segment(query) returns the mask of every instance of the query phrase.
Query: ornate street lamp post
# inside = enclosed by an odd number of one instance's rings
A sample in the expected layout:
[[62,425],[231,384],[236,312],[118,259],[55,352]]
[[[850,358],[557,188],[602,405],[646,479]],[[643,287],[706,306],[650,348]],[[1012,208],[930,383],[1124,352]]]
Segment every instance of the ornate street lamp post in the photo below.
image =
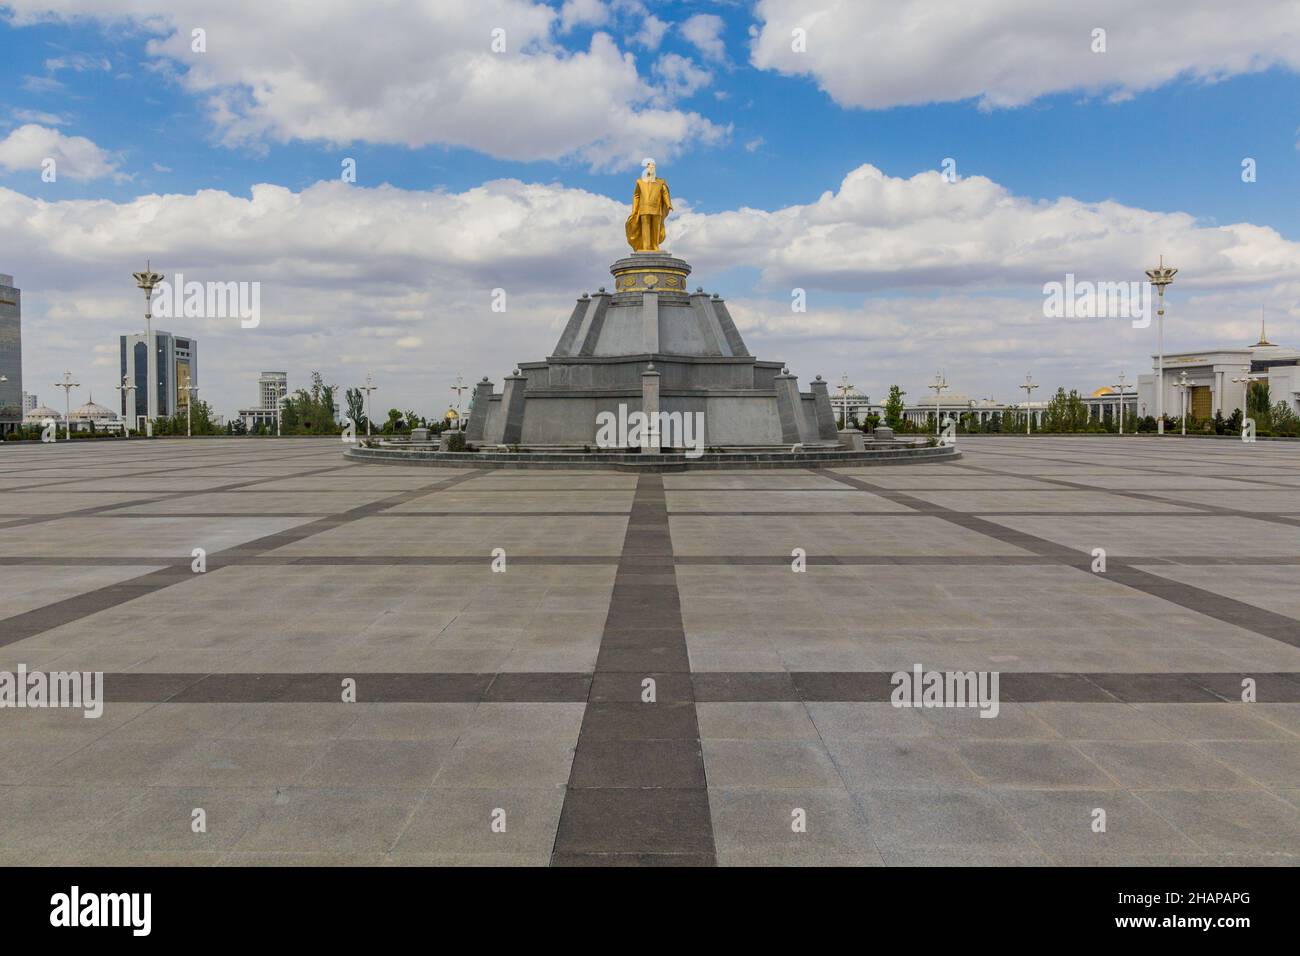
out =
[[65,371],[63,381],[54,383],[55,387],[62,387],[65,391],[65,431],[67,440],[70,440],[70,392],[72,388],[79,387],[79,383],[73,382],[70,371]]
[[1187,392],[1190,386],[1187,380],[1187,374],[1184,369],[1180,375],[1179,380],[1174,384],[1180,389],[1181,403],[1180,401],[1181,413],[1181,432],[1184,437],[1186,433],[1187,401]]
[[855,386],[848,383],[847,373],[843,373],[840,384],[836,387],[841,394],[842,416],[841,428],[846,429],[849,427],[848,422],[848,396]]
[[1119,434],[1123,436],[1123,427],[1125,410],[1124,407],[1124,395],[1126,374],[1122,371],[1119,376],[1119,382],[1112,386],[1119,390],[1120,399],[1119,414]]
[[463,382],[463,376],[458,375],[456,382],[451,388],[457,395],[457,401],[455,407],[456,414],[454,422],[455,428],[459,431],[462,426],[463,417],[461,415],[462,392],[471,388]]
[[370,373],[367,376],[366,384],[360,387],[361,390],[366,392],[366,399],[367,437],[371,436],[371,423],[372,419],[371,402],[371,393],[379,387],[373,384]]
[[158,409],[157,403],[158,377],[156,349],[151,323],[152,317],[152,296],[154,288],[165,279],[163,275],[152,271],[149,260],[147,260],[146,270],[142,272],[132,273],[137,285],[144,293],[146,304],[145,314],[147,355],[146,364],[146,384],[147,388],[146,405],[146,433],[151,437],[153,420],[157,417]]
[[1027,374],[1025,383],[1019,385],[1018,388],[1026,390],[1026,434],[1030,435],[1030,422],[1032,415],[1032,410],[1029,406],[1033,390],[1039,387],[1038,383],[1033,383],[1031,374]]
[[185,390],[189,393],[187,403],[187,438],[192,437],[192,405],[199,388],[198,386],[188,385],[190,386],[184,386]]
[[941,429],[940,424],[940,407],[941,391],[949,387],[942,373],[937,373],[935,381],[927,387],[936,391],[936,435],[940,434]]
[[276,383],[272,387],[276,394],[276,414],[277,438],[282,437],[282,422],[283,402],[287,392],[287,384],[281,383]]
[[1235,384],[1244,384],[1243,406],[1241,410],[1243,419],[1249,417],[1250,389],[1253,380],[1250,376],[1250,368],[1248,364],[1246,369],[1243,373],[1243,377],[1230,379]]
[[1178,270],[1176,268],[1164,267],[1162,254],[1157,268],[1145,271],[1150,283],[1156,287],[1159,297],[1159,306],[1157,312],[1157,333],[1158,343],[1156,389],[1157,433],[1164,434],[1164,412],[1163,397],[1165,385],[1163,378],[1163,318],[1164,314],[1163,299],[1166,287],[1171,284]]
[[[128,384],[129,380],[128,376],[124,375],[121,384],[113,386],[123,394],[123,424],[125,433],[125,437],[129,438],[130,434],[130,424],[131,418],[134,411],[134,403],[129,393],[133,392],[138,388],[133,384]],[[129,409],[132,414],[127,414]]]

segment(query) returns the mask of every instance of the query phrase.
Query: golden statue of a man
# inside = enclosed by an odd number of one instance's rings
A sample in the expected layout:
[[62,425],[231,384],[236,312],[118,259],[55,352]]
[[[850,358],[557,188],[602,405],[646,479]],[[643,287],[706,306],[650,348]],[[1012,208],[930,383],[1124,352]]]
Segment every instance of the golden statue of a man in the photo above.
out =
[[644,175],[637,179],[634,191],[632,212],[625,224],[626,238],[634,251],[657,251],[666,238],[665,220],[672,208],[668,184],[663,180],[656,177],[656,166],[653,159],[646,159]]

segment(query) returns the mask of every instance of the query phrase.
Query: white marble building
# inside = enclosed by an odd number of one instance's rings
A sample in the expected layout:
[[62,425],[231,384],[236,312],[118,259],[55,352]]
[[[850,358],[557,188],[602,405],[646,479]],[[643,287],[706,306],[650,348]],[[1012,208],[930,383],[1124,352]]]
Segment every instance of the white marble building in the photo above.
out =
[[[1183,398],[1179,384],[1185,371],[1188,385],[1187,403],[1190,414],[1197,419],[1212,418],[1217,412],[1229,418],[1236,409],[1246,410],[1244,378],[1268,382],[1271,405],[1283,400],[1300,413],[1300,351],[1268,342],[1262,326],[1260,340],[1248,347],[1229,347],[1165,354],[1163,364],[1164,415],[1177,419],[1181,414]],[[1152,356],[1153,372],[1138,378],[1137,415],[1153,417],[1156,413],[1156,357]]]

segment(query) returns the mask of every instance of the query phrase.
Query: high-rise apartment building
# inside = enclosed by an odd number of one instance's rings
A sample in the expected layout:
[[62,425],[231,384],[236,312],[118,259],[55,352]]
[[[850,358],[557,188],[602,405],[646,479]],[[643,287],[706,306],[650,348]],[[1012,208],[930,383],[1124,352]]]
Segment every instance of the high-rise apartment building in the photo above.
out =
[[7,274],[0,274],[0,431],[11,431],[20,424],[24,413],[22,379],[21,320],[21,292],[14,285],[14,278]]

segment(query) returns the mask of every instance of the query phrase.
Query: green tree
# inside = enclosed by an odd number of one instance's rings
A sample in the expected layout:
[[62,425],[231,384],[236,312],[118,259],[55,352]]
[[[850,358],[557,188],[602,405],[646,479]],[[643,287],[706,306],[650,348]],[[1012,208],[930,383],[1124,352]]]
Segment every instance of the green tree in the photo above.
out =
[[1273,405],[1269,412],[1270,423],[1271,429],[1275,435],[1290,437],[1300,436],[1300,418],[1287,402],[1280,401]]
[[897,385],[891,385],[884,408],[886,425],[898,431],[902,431],[904,405],[903,398],[907,393]]
[[1269,385],[1267,381],[1253,381],[1248,384],[1247,401],[1247,414],[1258,419],[1267,417],[1270,409]]
[[337,434],[339,429],[335,419],[334,398],[336,386],[325,384],[320,373],[313,370],[311,374],[311,384],[309,389],[298,389],[294,395],[284,400],[282,413],[281,430],[283,434]]
[[[221,429],[214,424],[211,406],[204,400],[194,399],[190,417],[190,432],[194,435],[204,435],[221,434]],[[156,419],[154,423],[154,435],[183,436],[187,434],[187,413],[183,406],[171,416]]]
[[1087,430],[1088,426],[1086,406],[1076,390],[1072,390],[1067,394],[1061,386],[1044,409],[1042,426],[1041,430],[1049,432],[1077,432]]
[[359,431],[364,430],[366,423],[364,396],[360,389],[354,387],[347,389],[345,396],[348,417],[352,419]]
[[388,413],[388,419],[383,425],[381,430],[384,435],[392,435],[404,429],[405,423],[400,410],[395,408],[391,408]]

